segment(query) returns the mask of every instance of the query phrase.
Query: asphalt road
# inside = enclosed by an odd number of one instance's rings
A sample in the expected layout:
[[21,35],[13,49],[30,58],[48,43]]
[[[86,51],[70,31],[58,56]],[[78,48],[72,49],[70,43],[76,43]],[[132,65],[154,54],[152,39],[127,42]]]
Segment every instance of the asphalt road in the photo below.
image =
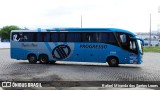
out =
[[[96,63],[86,63],[66,62],[58,62],[55,64],[29,64],[28,61],[21,61],[15,60],[10,58],[10,53],[9,49],[0,49],[0,81],[160,81],[160,53],[144,53],[144,62],[140,65],[128,65],[130,64],[123,65],[119,65],[119,67],[109,67],[108,64]],[[131,90],[135,89],[131,88]],[[110,89],[113,90],[115,89]]]

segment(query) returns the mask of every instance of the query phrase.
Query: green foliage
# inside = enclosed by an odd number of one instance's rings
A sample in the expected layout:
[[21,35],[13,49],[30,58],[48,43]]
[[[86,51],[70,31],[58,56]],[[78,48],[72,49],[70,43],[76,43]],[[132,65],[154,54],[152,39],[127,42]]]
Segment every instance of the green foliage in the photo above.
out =
[[159,52],[160,54],[160,47],[159,46],[157,47],[144,47],[144,52]]
[[2,41],[6,39],[8,39],[9,41],[10,37],[10,34],[11,30],[20,30],[22,28],[18,28],[20,27],[13,25],[9,25],[11,26],[6,26],[2,27],[0,31],[0,35],[2,39]]

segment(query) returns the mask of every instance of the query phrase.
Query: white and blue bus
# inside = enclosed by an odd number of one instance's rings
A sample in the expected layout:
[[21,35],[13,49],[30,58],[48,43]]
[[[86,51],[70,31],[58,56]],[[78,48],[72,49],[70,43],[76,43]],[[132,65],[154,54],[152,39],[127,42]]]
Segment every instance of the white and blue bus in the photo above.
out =
[[119,65],[118,64],[142,64],[143,48],[144,41],[136,36],[137,35],[133,33],[125,30],[113,28],[55,28],[53,29],[48,29],[26,30],[12,30],[10,36],[12,37],[10,38],[11,44],[11,57],[12,59],[23,60],[28,60],[30,64],[31,63],[37,63],[38,60],[41,64],[46,64],[50,62],[54,63],[57,61],[67,61],[88,62],[93,62],[104,63],[108,62],[109,66],[110,66],[114,67]]

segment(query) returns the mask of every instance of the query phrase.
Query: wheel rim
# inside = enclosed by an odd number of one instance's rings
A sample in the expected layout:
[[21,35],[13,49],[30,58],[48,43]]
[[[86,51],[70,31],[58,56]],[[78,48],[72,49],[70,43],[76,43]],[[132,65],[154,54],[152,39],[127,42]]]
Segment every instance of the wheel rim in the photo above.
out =
[[35,61],[35,57],[33,56],[31,56],[30,59],[30,61]]
[[48,60],[47,59],[46,57],[42,57],[41,60],[42,63],[44,63]]
[[115,59],[111,59],[111,63],[114,64],[118,63],[117,62],[117,60]]

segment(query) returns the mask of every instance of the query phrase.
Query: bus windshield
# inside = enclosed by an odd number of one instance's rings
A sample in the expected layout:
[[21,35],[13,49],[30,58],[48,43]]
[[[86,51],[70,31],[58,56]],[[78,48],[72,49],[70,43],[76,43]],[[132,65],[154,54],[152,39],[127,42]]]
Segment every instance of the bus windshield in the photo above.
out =
[[143,50],[141,49],[143,49],[142,46],[142,45],[140,40],[137,40],[138,45],[139,49],[139,51],[142,55],[143,54]]

